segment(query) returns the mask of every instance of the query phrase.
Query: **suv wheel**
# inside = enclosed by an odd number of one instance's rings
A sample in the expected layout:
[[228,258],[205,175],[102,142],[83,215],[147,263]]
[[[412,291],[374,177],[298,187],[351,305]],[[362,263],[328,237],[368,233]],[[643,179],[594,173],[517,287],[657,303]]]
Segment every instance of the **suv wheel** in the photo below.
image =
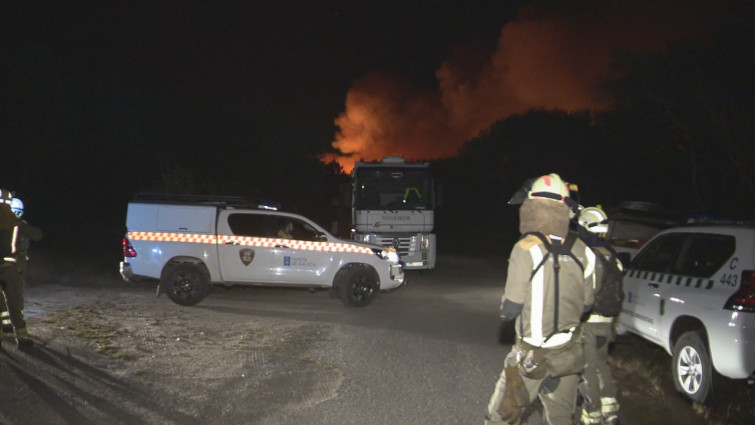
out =
[[168,271],[168,272],[161,282],[162,287],[170,299],[177,304],[184,306],[196,305],[206,297],[210,291],[210,286],[207,277],[200,268],[192,264],[179,264]]
[[710,358],[701,331],[685,332],[679,339],[674,346],[673,353],[673,371],[674,381],[676,389],[691,399],[702,403],[706,398],[711,387],[713,373]]
[[343,303],[349,306],[355,306],[359,307],[369,305],[377,295],[379,289],[378,280],[373,271],[366,267],[362,266],[351,265],[341,273],[339,273],[341,281],[337,282],[339,294]]

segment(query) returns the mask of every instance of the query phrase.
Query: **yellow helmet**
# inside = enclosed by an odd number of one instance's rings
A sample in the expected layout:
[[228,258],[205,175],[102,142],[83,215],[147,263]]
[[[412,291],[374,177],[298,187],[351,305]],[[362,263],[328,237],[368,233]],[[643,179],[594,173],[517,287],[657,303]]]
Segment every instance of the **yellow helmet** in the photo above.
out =
[[578,223],[587,230],[593,233],[602,234],[607,233],[608,229],[608,218],[605,212],[600,207],[586,207],[579,213]]
[[568,186],[561,178],[558,174],[553,173],[541,176],[534,181],[528,195],[528,199],[548,199],[564,203],[569,196],[569,190]]

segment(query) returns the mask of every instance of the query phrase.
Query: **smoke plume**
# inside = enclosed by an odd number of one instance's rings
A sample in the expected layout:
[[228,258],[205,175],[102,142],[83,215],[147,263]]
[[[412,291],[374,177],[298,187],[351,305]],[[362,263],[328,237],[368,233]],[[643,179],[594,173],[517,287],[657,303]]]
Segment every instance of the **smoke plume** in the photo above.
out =
[[402,155],[410,159],[433,159],[454,155],[464,142],[476,136],[496,121],[535,108],[568,110],[601,109],[611,106],[612,100],[601,88],[605,82],[620,75],[613,62],[617,53],[623,51],[638,54],[656,51],[683,39],[704,37],[709,31],[714,19],[713,2],[605,0],[534,3],[519,10],[516,19],[502,26],[495,51],[491,54],[473,46],[457,45],[436,71],[437,90],[420,90],[400,78],[378,73],[370,74],[355,82],[346,95],[345,110],[334,120],[337,130],[333,146],[340,154],[326,156],[325,161],[336,159],[348,172],[357,160],[375,160],[387,155]]

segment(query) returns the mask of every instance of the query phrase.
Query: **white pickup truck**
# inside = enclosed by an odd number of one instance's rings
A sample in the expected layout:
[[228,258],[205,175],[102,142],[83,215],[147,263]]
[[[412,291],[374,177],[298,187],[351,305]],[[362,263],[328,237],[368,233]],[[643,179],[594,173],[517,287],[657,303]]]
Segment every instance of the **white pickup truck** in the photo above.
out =
[[366,306],[382,291],[389,291],[405,284],[404,270],[397,252],[391,248],[337,239],[314,222],[302,216],[266,207],[250,207],[242,198],[194,196],[142,196],[129,202],[126,223],[127,233],[122,242],[124,260],[120,265],[121,276],[126,280],[146,278],[159,280],[158,294],[163,290],[173,302],[182,305],[195,305],[207,296],[213,284],[236,285],[294,286],[309,288],[333,288],[346,305]]
[[626,295],[619,319],[618,332],[629,331],[659,345],[673,356],[672,368],[676,389],[693,400],[704,401],[715,384],[716,373],[732,379],[753,379],[755,372],[755,227],[746,225],[707,225],[670,228],[659,233],[647,242],[625,266],[624,289]]

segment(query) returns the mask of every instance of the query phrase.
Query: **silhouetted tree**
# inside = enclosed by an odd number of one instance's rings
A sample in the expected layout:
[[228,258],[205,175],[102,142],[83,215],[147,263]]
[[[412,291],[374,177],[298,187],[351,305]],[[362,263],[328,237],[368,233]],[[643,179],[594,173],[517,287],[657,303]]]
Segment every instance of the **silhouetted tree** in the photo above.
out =
[[[623,64],[629,71],[626,77],[613,86],[619,105],[618,112],[638,126],[654,126],[659,137],[656,141],[656,149],[665,153],[671,162],[686,164],[686,183],[694,197],[694,206],[703,211],[734,214],[744,209],[755,192],[755,172],[752,165],[755,160],[755,111],[753,102],[755,87],[752,78],[755,73],[755,64],[749,59],[755,46],[752,34],[719,33],[709,44],[687,42],[673,46],[670,50],[645,57],[626,57]],[[627,133],[619,133],[619,137],[624,137]]]

